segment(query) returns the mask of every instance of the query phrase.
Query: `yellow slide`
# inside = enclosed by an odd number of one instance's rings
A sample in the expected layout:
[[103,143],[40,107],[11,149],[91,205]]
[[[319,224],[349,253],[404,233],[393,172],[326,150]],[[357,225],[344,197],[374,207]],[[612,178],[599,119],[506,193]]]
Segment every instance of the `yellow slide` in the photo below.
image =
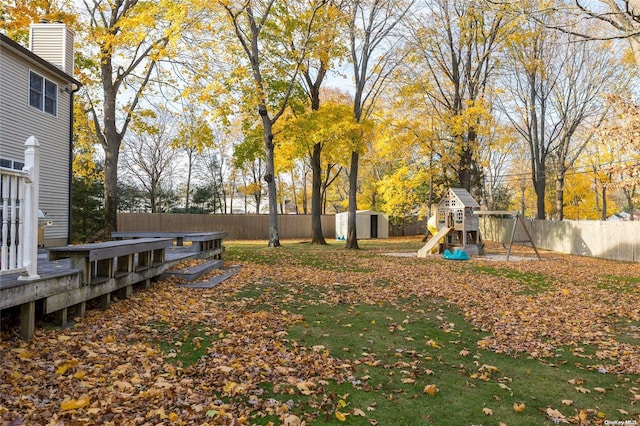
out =
[[430,233],[433,235],[426,244],[425,246],[418,251],[417,257],[422,258],[426,258],[426,254],[431,254],[437,252],[439,242],[453,229],[450,227],[443,227],[439,232],[437,229],[436,220],[436,216],[434,215],[427,221],[427,227]]

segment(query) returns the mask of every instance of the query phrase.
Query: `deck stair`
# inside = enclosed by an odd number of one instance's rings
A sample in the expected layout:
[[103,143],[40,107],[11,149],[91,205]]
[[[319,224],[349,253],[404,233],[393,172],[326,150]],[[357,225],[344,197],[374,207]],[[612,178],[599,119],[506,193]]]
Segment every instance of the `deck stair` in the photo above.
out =
[[221,269],[223,266],[223,259],[210,259],[210,260],[192,265],[188,265],[180,267],[180,264],[175,267],[165,271],[159,278],[163,279],[171,277],[175,277],[183,279],[189,282],[195,281],[215,269]]

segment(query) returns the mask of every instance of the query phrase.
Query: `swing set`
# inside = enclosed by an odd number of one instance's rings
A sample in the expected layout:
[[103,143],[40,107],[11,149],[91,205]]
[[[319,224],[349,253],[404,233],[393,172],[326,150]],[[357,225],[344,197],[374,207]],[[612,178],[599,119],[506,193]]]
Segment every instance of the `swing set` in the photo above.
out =
[[[526,225],[522,216],[519,211],[514,212],[512,211],[482,211],[478,210],[473,213],[479,216],[509,216],[514,219],[513,225],[510,236],[506,259],[508,261],[510,257],[513,244],[516,243],[530,243],[534,250],[538,259],[541,260],[541,257],[530,233]],[[515,241],[515,233],[519,223],[525,232],[528,239],[526,240]]]

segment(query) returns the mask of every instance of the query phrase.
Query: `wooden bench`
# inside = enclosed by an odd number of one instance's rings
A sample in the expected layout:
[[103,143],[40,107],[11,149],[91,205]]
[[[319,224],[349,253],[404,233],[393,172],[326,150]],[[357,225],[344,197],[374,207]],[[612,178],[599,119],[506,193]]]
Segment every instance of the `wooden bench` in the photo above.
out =
[[171,238],[175,239],[177,246],[182,246],[186,235],[191,234],[188,232],[149,232],[127,231],[119,231],[111,233],[111,237],[118,240],[125,239],[152,238]]
[[150,283],[150,279],[162,273],[165,266],[165,250],[173,245],[173,238],[143,238],[134,240],[124,240],[49,248],[48,260],[56,260],[70,258],[70,268],[80,270],[80,281],[77,286],[61,293],[50,296],[45,299],[45,314],[54,313],[56,317],[56,323],[63,326],[67,320],[67,308],[76,306],[77,316],[84,317],[86,308],[86,301],[99,297],[101,309],[107,309],[111,302],[111,292],[120,291],[123,298],[129,297],[133,291],[133,285],[139,282],[144,282],[147,287]]
[[224,251],[224,246],[222,245],[223,239],[229,234],[226,232],[205,232],[201,233],[190,233],[185,235],[185,240],[192,242],[192,251],[200,254],[200,257],[205,258],[209,258],[222,259],[222,254]]
[[113,238],[174,238],[177,246],[183,246],[185,240],[192,243],[191,252],[198,253],[200,258],[208,258],[212,257],[217,259],[221,259],[224,248],[222,244],[223,239],[228,236],[227,232],[220,231],[208,232],[199,232],[195,231],[177,232],[147,231],[118,231],[111,234]]
[[133,272],[140,271],[149,267],[156,263],[162,263],[165,259],[165,250],[173,244],[173,238],[142,238],[133,240],[123,240],[48,248],[49,260],[57,260],[70,257],[71,268],[80,270],[83,274],[83,285],[92,284],[106,278],[111,278]]

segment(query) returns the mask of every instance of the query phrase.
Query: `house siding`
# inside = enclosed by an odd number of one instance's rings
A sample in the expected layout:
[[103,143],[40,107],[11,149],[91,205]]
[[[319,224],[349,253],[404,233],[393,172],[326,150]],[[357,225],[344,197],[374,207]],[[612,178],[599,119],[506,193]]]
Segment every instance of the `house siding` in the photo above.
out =
[[[30,50],[47,61],[57,66],[73,77],[73,61],[74,51],[73,47],[74,33],[63,24],[56,24],[49,23],[45,24],[32,24],[30,28]],[[64,45],[64,50],[59,47]]]
[[[32,134],[40,142],[40,175],[39,208],[46,213],[48,220],[53,221],[53,225],[44,229],[44,244],[48,246],[66,244],[69,230],[69,216],[68,205],[69,201],[70,147],[70,110],[71,94],[61,90],[70,86],[69,82],[37,63],[23,59],[19,53],[3,46],[0,52],[0,132],[0,157],[24,162],[24,143]],[[52,115],[29,106],[29,71],[35,72],[58,85],[57,104],[57,116]]]

